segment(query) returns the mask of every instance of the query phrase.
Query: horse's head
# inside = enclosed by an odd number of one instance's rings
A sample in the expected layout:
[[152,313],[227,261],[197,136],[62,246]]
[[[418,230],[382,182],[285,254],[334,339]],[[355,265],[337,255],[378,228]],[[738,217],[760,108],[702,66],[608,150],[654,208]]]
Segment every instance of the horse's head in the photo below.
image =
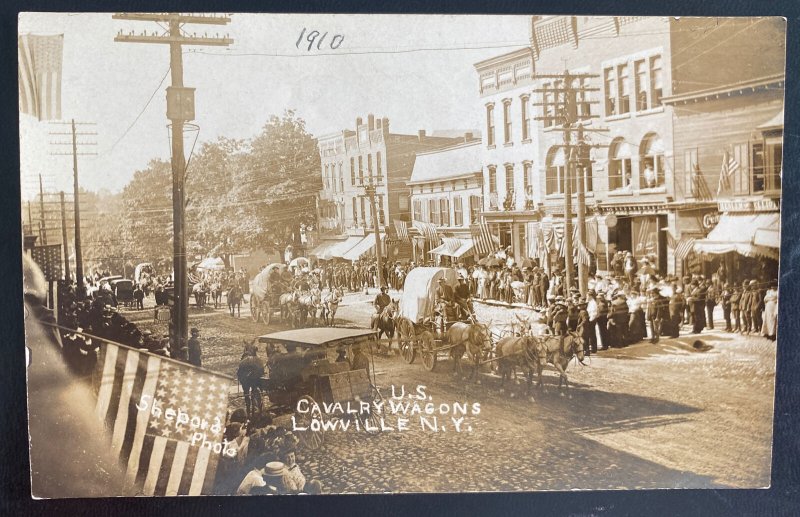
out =
[[491,349],[492,347],[491,334],[489,330],[489,326],[479,323],[471,324],[472,333],[471,331],[471,342],[482,349]]
[[582,364],[585,356],[584,349],[584,345],[582,336],[573,332],[569,332],[569,351],[570,355],[576,356],[579,362]]
[[243,358],[250,356],[254,357],[258,356],[257,355],[258,350],[255,338],[251,341],[243,340],[244,347],[242,357]]

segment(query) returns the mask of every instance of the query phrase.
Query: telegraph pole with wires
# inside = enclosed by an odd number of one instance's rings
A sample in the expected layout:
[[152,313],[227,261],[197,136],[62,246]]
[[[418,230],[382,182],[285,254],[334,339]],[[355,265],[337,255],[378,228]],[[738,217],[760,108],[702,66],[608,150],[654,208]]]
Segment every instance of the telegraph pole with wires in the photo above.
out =
[[[600,92],[600,88],[585,86],[590,79],[599,78],[598,74],[576,73],[565,72],[561,74],[535,74],[534,79],[554,79],[554,86],[547,88],[538,88],[533,91],[542,94],[542,102],[533,104],[543,107],[543,116],[535,118],[544,121],[554,130],[563,132],[563,142],[560,146],[565,157],[563,185],[564,195],[564,231],[565,285],[567,290],[573,286],[573,248],[578,245],[582,255],[586,253],[585,196],[586,168],[591,166],[588,160],[588,149],[595,146],[588,144],[584,132],[606,132],[605,128],[587,127],[598,115],[591,114],[591,105],[599,103],[590,99],[590,92]],[[580,257],[578,263],[578,286],[581,293],[586,294],[588,283],[588,267]],[[572,215],[572,195],[576,193],[576,221],[578,242],[573,244]],[[577,192],[572,192],[573,181]]]
[[55,132],[49,134],[62,136],[67,135],[71,136],[71,141],[63,142],[51,142],[52,145],[64,145],[71,146],[71,152],[65,152],[51,153],[55,155],[71,155],[73,159],[73,187],[74,227],[75,235],[74,239],[76,271],[75,272],[78,296],[82,298],[84,293],[83,274],[83,269],[81,245],[80,204],[78,166],[78,156],[85,155],[96,155],[96,152],[79,151],[79,146],[96,146],[98,142],[92,142],[78,141],[78,136],[96,136],[98,132],[77,131],[77,126],[93,126],[97,123],[89,122],[77,122],[73,119],[69,122],[62,122],[53,124],[70,125],[71,132]]
[[377,285],[379,289],[383,286],[382,259],[382,243],[380,237],[380,216],[377,209],[375,197],[377,190],[370,175],[370,181],[364,188],[364,192],[363,196],[368,197],[370,202],[372,224],[373,226],[375,238],[375,247],[377,267]]
[[221,37],[217,34],[210,38],[206,33],[200,36],[183,31],[186,24],[227,25],[230,21],[230,17],[210,14],[143,13],[116,13],[111,18],[119,20],[155,22],[163,31],[159,34],[144,32],[137,34],[132,33],[125,34],[120,30],[113,41],[117,42],[159,44],[169,45],[170,54],[171,86],[167,88],[167,117],[171,123],[173,226],[174,307],[172,313],[174,347],[179,349],[185,346],[188,335],[188,274],[186,262],[185,223],[186,194],[185,189],[186,162],[183,143],[185,123],[195,120],[194,88],[185,87],[183,81],[183,65],[182,54],[184,45],[227,46],[234,42],[227,35]]

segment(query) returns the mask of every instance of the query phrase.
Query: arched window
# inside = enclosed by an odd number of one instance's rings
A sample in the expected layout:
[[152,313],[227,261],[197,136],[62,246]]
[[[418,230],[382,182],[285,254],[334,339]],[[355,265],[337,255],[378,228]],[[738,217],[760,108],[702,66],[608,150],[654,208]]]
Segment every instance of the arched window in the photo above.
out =
[[559,147],[552,147],[548,153],[547,159],[546,178],[546,195],[557,194],[564,194],[564,184],[566,173],[566,160],[563,148]]
[[619,138],[614,140],[609,148],[608,174],[609,182],[609,190],[616,190],[629,189],[631,185],[631,179],[632,175],[631,168],[631,150],[629,144]]
[[652,133],[645,136],[640,146],[640,188],[655,188],[664,186],[665,182],[664,157],[664,147],[663,142],[657,134]]

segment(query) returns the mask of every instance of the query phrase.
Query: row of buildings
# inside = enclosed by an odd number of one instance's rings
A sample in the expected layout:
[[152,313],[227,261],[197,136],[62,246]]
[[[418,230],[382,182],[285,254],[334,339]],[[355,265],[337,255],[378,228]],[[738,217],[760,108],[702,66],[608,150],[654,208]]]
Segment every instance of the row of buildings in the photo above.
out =
[[[321,258],[356,259],[376,244],[368,231],[377,223],[382,229],[389,258],[449,256],[464,260],[473,255],[470,226],[483,219],[501,246],[510,246],[516,257],[538,256],[543,234],[558,233],[567,218],[577,214],[565,214],[564,192],[567,181],[575,194],[578,178],[570,177],[563,130],[552,117],[564,86],[581,88],[578,109],[591,149],[582,177],[592,255],[599,271],[609,269],[609,257],[617,250],[631,251],[637,259],[647,258],[660,273],[682,274],[688,269],[712,272],[759,271],[765,277],[776,277],[779,240],[785,64],[785,20],[777,18],[706,18],[533,16],[530,23],[529,46],[476,63],[476,100],[486,124],[481,130],[459,135],[391,134],[388,119],[357,119],[355,128],[318,139],[322,161],[321,226],[329,236],[314,252]],[[395,238],[393,220],[433,224],[442,237],[459,240],[461,246],[438,247],[411,229],[412,245]],[[362,186],[371,183],[377,186],[378,221],[372,221]],[[565,69],[578,76],[568,86],[558,77]]]

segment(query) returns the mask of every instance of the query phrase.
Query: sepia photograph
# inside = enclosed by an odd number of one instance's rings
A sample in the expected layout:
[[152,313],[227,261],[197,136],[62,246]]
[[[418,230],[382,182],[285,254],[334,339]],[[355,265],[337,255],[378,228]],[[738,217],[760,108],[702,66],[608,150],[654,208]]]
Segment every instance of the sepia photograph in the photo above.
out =
[[44,499],[154,496],[433,493],[664,489],[758,489],[772,486],[778,315],[787,22],[783,17],[199,13],[143,12],[73,13],[22,12],[18,17],[19,193],[25,339],[31,496]]

